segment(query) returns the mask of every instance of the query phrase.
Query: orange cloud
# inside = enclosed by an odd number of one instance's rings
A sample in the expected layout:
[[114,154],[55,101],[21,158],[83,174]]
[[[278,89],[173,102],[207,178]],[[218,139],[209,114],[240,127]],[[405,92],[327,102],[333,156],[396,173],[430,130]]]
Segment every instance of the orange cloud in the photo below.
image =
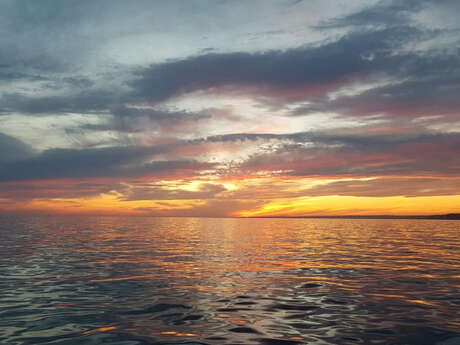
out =
[[[283,176],[262,176],[257,177],[234,179],[216,179],[137,181],[101,184],[105,189],[95,183],[89,185],[88,181],[67,181],[68,187],[62,188],[60,180],[55,189],[34,196],[28,192],[25,198],[16,198],[18,194],[4,195],[0,201],[0,210],[5,212],[129,215],[170,216],[227,216],[231,217],[286,216],[393,215],[414,215],[454,213],[459,211],[460,199],[460,179],[441,177],[356,177],[306,178]],[[95,188],[89,195],[87,185]],[[59,197],[59,189],[63,194]]]

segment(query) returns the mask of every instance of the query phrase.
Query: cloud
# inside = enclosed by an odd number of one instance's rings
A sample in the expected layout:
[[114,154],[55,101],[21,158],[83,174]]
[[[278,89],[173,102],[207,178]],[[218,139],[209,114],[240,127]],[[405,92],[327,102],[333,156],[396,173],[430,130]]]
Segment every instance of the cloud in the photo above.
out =
[[11,200],[20,201],[36,199],[71,198],[81,198],[98,196],[103,193],[107,193],[122,188],[122,186],[107,179],[108,180],[96,181],[81,181],[69,180],[25,181],[3,182],[0,188],[0,198],[4,197]]
[[156,207],[146,208],[144,207],[137,209],[144,214],[154,216],[166,216],[189,217],[228,217],[233,215],[237,215],[239,211],[258,208],[264,204],[264,201],[260,200],[237,200],[233,199],[227,200],[211,199],[213,200],[205,200],[199,204],[191,206],[171,208],[169,204],[163,206],[169,206],[169,208],[163,207]]
[[314,101],[307,105],[295,108],[291,113],[295,115],[303,115],[320,112],[334,112],[349,116],[360,116],[379,115],[389,117],[401,117],[412,118],[442,115],[460,118],[460,100],[456,96],[460,91],[460,84],[458,80],[460,76],[460,50],[453,54],[432,54],[428,56],[421,56],[408,60],[406,65],[407,75],[406,80],[370,89],[353,96],[344,95],[332,100],[326,99]]
[[373,136],[345,136],[319,135],[313,136],[309,139],[310,145],[300,142],[288,143],[278,146],[273,152],[266,152],[256,153],[238,166],[242,174],[275,171],[287,171],[289,175],[298,176],[337,176],[341,175],[358,176],[407,175],[407,174],[422,175],[438,174],[443,175],[454,175],[460,173],[460,160],[456,154],[457,148],[460,144],[460,136],[457,132],[450,134],[429,134],[414,136],[401,137],[389,135]]
[[190,200],[197,199],[204,200],[216,198],[218,194],[226,190],[226,188],[221,185],[208,183],[202,183],[198,189],[193,191],[181,189],[180,188],[172,189],[170,187],[162,185],[142,184],[138,184],[130,185],[123,190],[119,191],[123,194],[122,201],[145,200]]
[[345,16],[336,18],[328,19],[315,26],[318,29],[327,29],[348,27],[352,26],[356,27],[365,26],[371,26],[375,27],[382,26],[406,25],[409,20],[410,22],[410,15],[420,11],[426,6],[428,1],[424,0],[409,0],[403,1],[387,0],[383,0],[374,5]]
[[[287,2],[168,1],[160,6],[144,0],[132,4],[123,0],[73,1],[64,4],[55,1],[7,0],[0,2],[0,35],[3,39],[0,54],[0,130],[6,134],[0,134],[0,197],[23,201],[39,199],[74,198],[109,194],[114,204],[153,206],[152,215],[226,215],[243,209],[256,208],[280,197],[292,198],[327,195],[362,196],[425,196],[458,194],[460,134],[454,125],[460,123],[460,59],[457,0],[351,1],[339,8],[335,1]],[[317,180],[322,184],[303,186],[294,181]],[[177,181],[177,185],[162,184],[160,180]],[[245,178],[259,182],[245,184]]]
[[0,182],[11,181],[74,178],[101,177],[120,177],[147,176],[151,177],[166,176],[175,176],[186,173],[192,175],[196,174],[201,170],[212,168],[212,163],[203,163],[192,160],[152,160],[155,155],[161,153],[163,148],[130,146],[132,147],[117,147],[86,149],[51,149],[31,158],[0,164]]
[[320,185],[304,191],[304,195],[313,196],[337,195],[346,196],[378,197],[399,196],[413,197],[426,196],[460,195],[460,179],[456,177],[452,178],[422,177],[411,178],[409,177],[391,177],[389,178],[379,178],[368,180],[353,180],[332,182],[327,184]]
[[[356,78],[367,78],[376,73],[394,73],[401,63],[402,57],[393,54],[393,50],[409,40],[420,38],[424,34],[415,28],[399,27],[372,31],[353,32],[335,41],[316,46],[311,46],[281,51],[269,51],[261,53],[247,53],[207,54],[176,61],[153,65],[138,72],[139,78],[131,83],[141,97],[154,102],[160,102],[172,97],[198,90],[212,91],[216,88],[228,87],[233,90],[242,86],[258,86],[257,92],[270,94],[285,89],[302,89],[301,96],[305,98],[333,90]],[[372,60],[364,58],[372,54]]]
[[[56,85],[68,85],[66,91],[51,95],[47,92],[35,94],[27,94],[19,91],[7,92],[2,95],[0,112],[5,114],[20,112],[34,115],[48,113],[91,113],[115,115],[114,123],[107,125],[87,126],[91,129],[131,130],[123,119],[146,117],[157,122],[174,124],[183,115],[175,111],[168,111],[139,109],[139,105],[157,105],[178,96],[195,92],[242,94],[249,95],[258,101],[273,108],[291,107],[291,102],[308,102],[307,106],[298,106],[289,112],[294,115],[304,115],[316,112],[336,112],[345,116],[383,114],[390,116],[423,116],[438,112],[438,108],[445,112],[457,111],[458,102],[449,95],[458,91],[455,81],[458,76],[459,56],[458,51],[447,54],[440,52],[420,53],[405,49],[410,45],[441,35],[442,31],[427,30],[408,25],[400,25],[373,29],[353,30],[334,40],[327,40],[320,44],[303,46],[297,48],[259,52],[209,53],[153,64],[148,67],[138,67],[133,75],[127,67],[122,74],[108,85],[76,75],[59,79]],[[359,82],[377,80],[383,77],[393,78],[398,83],[378,88],[373,88],[356,96],[339,97],[333,101],[328,98],[329,93],[355,85]],[[379,11],[390,11],[395,6],[400,13],[414,5],[395,5],[378,5]],[[440,91],[427,100],[426,94],[430,91],[429,85],[436,85]],[[195,114],[186,118],[202,119],[205,114]]]
[[1,98],[1,105],[0,112],[6,113],[17,112],[36,115],[36,114],[59,113],[83,113],[108,110],[108,108],[114,104],[118,104],[127,99],[125,95],[119,95],[113,90],[89,90],[81,91],[79,86],[77,91],[73,90],[70,94],[49,96],[45,95],[39,96],[31,96],[19,93],[4,93]]
[[5,134],[0,132],[0,165],[3,162],[8,162],[20,160],[25,159],[30,157],[34,154],[34,150],[23,142],[15,137],[9,136]]
[[114,131],[124,133],[132,133],[146,131],[154,129],[161,131],[173,130],[176,132],[183,128],[185,129],[202,120],[210,119],[211,115],[203,113],[194,113],[186,111],[172,111],[149,108],[138,108],[122,106],[118,106],[111,111],[112,116],[108,120],[107,124],[85,124],[79,127],[83,129],[101,131]]
[[[54,179],[100,177],[114,177],[128,179],[141,176],[148,176],[152,178],[194,175],[206,170],[213,170],[215,174],[228,176],[253,175],[262,172],[295,176],[379,176],[416,174],[421,175],[433,174],[450,175],[459,173],[460,165],[455,152],[460,145],[460,137],[458,133],[443,134],[439,133],[357,134],[348,134],[320,132],[300,132],[287,134],[263,134],[241,133],[208,137],[203,139],[178,141],[169,144],[153,146],[134,146],[80,149],[52,149],[31,157],[10,162],[5,162],[0,165],[0,181],[15,181],[41,179]],[[252,146],[253,153],[240,157],[240,161],[230,161],[225,164],[218,161],[195,160],[203,153],[211,157],[214,150],[222,150],[226,147],[230,149],[246,149]],[[145,195],[158,192],[149,189]],[[233,143],[239,143],[237,148]],[[237,157],[235,151],[233,160]],[[444,163],[450,161],[449,166]]]

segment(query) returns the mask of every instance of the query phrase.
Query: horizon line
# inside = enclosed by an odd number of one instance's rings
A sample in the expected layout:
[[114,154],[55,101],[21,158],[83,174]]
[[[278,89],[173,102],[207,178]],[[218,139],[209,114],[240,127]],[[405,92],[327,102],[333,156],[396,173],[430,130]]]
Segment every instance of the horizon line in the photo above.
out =
[[460,213],[435,214],[425,215],[303,215],[296,216],[282,215],[250,216],[246,217],[240,216],[200,216],[186,215],[182,216],[178,215],[159,215],[137,214],[88,214],[80,213],[82,214],[74,213],[47,213],[33,212],[27,213],[17,212],[10,212],[6,213],[0,212],[0,216],[75,216],[98,217],[141,217],[164,218],[223,218],[246,219],[262,219],[266,218],[277,219],[404,219],[449,220],[460,220]]

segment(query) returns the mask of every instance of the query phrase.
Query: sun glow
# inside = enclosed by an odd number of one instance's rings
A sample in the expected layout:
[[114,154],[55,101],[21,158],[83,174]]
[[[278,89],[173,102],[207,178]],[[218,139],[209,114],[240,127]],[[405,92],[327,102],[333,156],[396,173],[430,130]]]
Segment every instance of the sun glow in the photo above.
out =
[[244,217],[287,216],[331,216],[354,215],[426,215],[444,213],[452,213],[457,210],[456,205],[460,204],[460,195],[455,195],[451,196],[409,197],[398,196],[392,197],[370,197],[336,196],[306,197],[287,199],[279,199],[273,200],[256,209],[237,212],[233,216]]
[[[383,196],[365,196],[335,195],[328,189],[335,184],[344,184],[353,191],[364,183],[378,182],[378,178],[300,178],[274,175],[270,176],[246,177],[239,179],[221,179],[217,178],[188,180],[184,179],[121,183],[118,188],[84,197],[58,197],[52,189],[48,189],[50,196],[32,198],[19,202],[5,198],[0,200],[3,210],[11,212],[43,212],[65,214],[109,214],[132,215],[174,216],[197,216],[217,214],[228,217],[305,216],[377,215],[424,215],[456,212],[456,205],[460,205],[460,195],[436,196],[413,196],[409,197],[401,195]],[[77,190],[82,185],[81,181],[67,181]],[[429,193],[431,188],[422,188],[421,193]]]

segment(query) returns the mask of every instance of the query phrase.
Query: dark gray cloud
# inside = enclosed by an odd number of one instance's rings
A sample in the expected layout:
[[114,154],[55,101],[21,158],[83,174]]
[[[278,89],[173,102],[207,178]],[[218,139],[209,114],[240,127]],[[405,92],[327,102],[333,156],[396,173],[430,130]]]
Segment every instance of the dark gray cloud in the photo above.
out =
[[73,149],[52,149],[30,158],[0,165],[0,181],[4,181],[44,179],[99,176],[116,175],[120,174],[120,169],[123,165],[127,166],[135,164],[139,164],[156,153],[156,149],[139,147],[113,147],[109,148],[75,150]]
[[[338,111],[350,116],[365,110],[360,108],[360,99],[354,100],[347,99],[331,102],[326,98],[327,93],[359,81],[367,81],[384,76],[408,81],[402,86],[404,93],[398,92],[397,86],[387,90],[373,89],[362,96],[369,98],[368,104],[374,104],[375,110],[369,109],[370,114],[385,107],[389,113],[396,103],[411,107],[411,102],[421,101],[418,106],[423,117],[426,102],[426,85],[433,82],[440,87],[447,87],[459,73],[459,51],[451,54],[403,52],[406,45],[439,35],[437,31],[422,30],[413,26],[402,25],[376,29],[353,31],[336,40],[317,45],[285,50],[273,50],[257,53],[214,53],[188,57],[174,61],[155,64],[147,68],[138,68],[136,74],[127,79],[115,88],[108,89],[92,86],[95,82],[85,77],[68,77],[60,80],[72,89],[65,94],[49,96],[43,95],[32,96],[17,92],[4,93],[1,97],[0,113],[20,112],[32,114],[53,113],[85,113],[92,112],[108,114],[111,110],[119,122],[124,118],[146,116],[161,122],[162,117],[167,121],[176,122],[179,113],[155,111],[151,114],[124,104],[154,104],[182,94],[198,90],[248,93],[266,100],[273,98],[287,104],[292,100],[312,102],[309,106],[296,109],[293,113],[303,115],[313,112]],[[439,98],[434,99],[437,106],[449,107],[448,94],[456,91],[455,87],[439,94]],[[113,123],[113,129],[126,127],[122,123]],[[127,85],[133,88],[128,91]],[[393,91],[390,97],[385,96]]]
[[123,118],[126,117],[146,117],[152,120],[157,121],[173,121],[177,120],[181,121],[186,118],[190,118],[190,120],[199,120],[205,118],[209,118],[211,115],[203,114],[199,114],[189,113],[185,111],[182,112],[178,111],[170,111],[158,110],[150,108],[136,108],[132,107],[120,106],[112,110],[112,114],[117,117]]
[[301,133],[283,134],[261,133],[237,133],[221,135],[216,135],[190,141],[190,143],[211,142],[231,142],[244,141],[268,140],[275,139],[282,140],[295,139],[306,138],[311,134],[307,132],[299,132]]
[[282,51],[270,51],[262,53],[237,53],[200,55],[183,60],[154,65],[138,72],[140,78],[131,84],[143,98],[156,102],[184,93],[200,90],[209,90],[217,87],[248,86],[260,86],[259,92],[271,92],[270,87],[277,89],[304,88],[303,98],[335,89],[347,82],[360,77],[365,79],[376,73],[401,73],[405,56],[395,55],[394,50],[410,40],[419,38],[425,34],[415,28],[405,27],[398,27],[372,31],[356,32],[348,34],[336,41],[317,46],[312,46]]
[[460,117],[460,99],[456,96],[460,91],[460,49],[451,53],[439,52],[409,57],[403,65],[406,76],[404,80],[367,90],[356,95],[348,96],[340,96],[333,100],[324,99],[318,99],[305,106],[299,107],[290,112],[294,115],[304,115],[319,112],[335,112],[345,115],[353,116],[381,114],[390,117],[405,117],[410,118],[428,116],[446,115]]
[[136,108],[123,106],[119,106],[111,110],[112,117],[110,121],[107,125],[91,125],[81,126],[84,128],[99,130],[112,130],[120,132],[139,132],[154,128],[158,130],[164,130],[181,127],[196,123],[201,120],[210,119],[211,115],[203,113],[194,113],[186,111],[172,111],[149,108]]
[[437,18],[445,21],[443,22],[427,22],[429,26],[437,27],[441,26],[455,17],[454,13],[460,9],[460,3],[456,0],[380,0],[379,2],[347,15],[334,18],[329,18],[314,26],[319,29],[333,29],[342,28],[361,29],[380,27],[401,26],[416,25],[417,22],[416,17],[420,12],[429,12]]
[[44,96],[30,96],[19,93],[4,93],[0,99],[0,112],[6,113],[17,112],[33,114],[50,114],[65,113],[69,112],[74,113],[85,113],[97,111],[104,111],[108,110],[110,106],[128,100],[127,95],[121,95],[114,91],[102,90],[88,90],[87,91],[75,90],[66,95]]
[[73,149],[56,149],[48,150],[36,156],[26,159],[7,162],[0,164],[0,182],[9,181],[72,178],[101,177],[99,178],[149,176],[175,176],[185,171],[193,175],[201,170],[210,168],[214,165],[210,163],[202,163],[192,160],[152,160],[156,154],[163,153],[164,148],[131,146],[133,147],[115,147],[77,150]]
[[0,132],[0,164],[2,164],[1,162],[15,161],[25,159],[30,157],[34,155],[34,150],[23,142],[15,137],[9,136],[5,134]]
[[403,1],[387,0],[383,0],[372,6],[367,7],[359,11],[343,17],[328,19],[315,27],[319,29],[326,29],[359,26],[384,26],[405,25],[411,20],[409,16],[423,9],[429,1],[425,0],[407,0]]
[[329,135],[321,136],[312,136],[307,140],[314,145],[305,146],[303,142],[296,142],[279,145],[274,151],[257,153],[238,166],[237,170],[243,174],[252,174],[258,171],[285,171],[286,175],[301,176],[334,176],[347,175],[358,176],[419,175],[457,175],[460,171],[460,158],[456,153],[460,144],[460,136],[457,132],[450,134],[429,134],[414,136],[400,137],[392,135],[376,136],[333,136]]
[[293,144],[303,144],[308,143],[320,145],[342,146],[353,147],[361,149],[386,146],[391,145],[407,144],[421,142],[419,143],[433,142],[445,140],[452,140],[460,136],[456,133],[449,134],[447,133],[414,133],[368,134],[364,132],[352,134],[345,134],[330,132],[300,132],[284,134],[258,133],[236,133],[232,134],[211,136],[201,139],[190,141],[188,143],[207,142],[227,142],[267,140],[287,141]]
[[122,133],[133,133],[147,131],[154,129],[159,130],[177,129],[195,124],[199,121],[211,118],[211,115],[203,113],[194,113],[186,111],[171,111],[148,108],[136,108],[123,106],[119,106],[111,110],[111,116],[106,117],[106,123],[102,124],[83,124],[78,128],[83,130],[106,131],[114,131]]
[[[403,131],[395,132],[390,128],[384,134],[368,133],[363,129],[361,133],[319,132],[302,132],[286,134],[265,134],[243,133],[213,136],[198,140],[188,141],[188,145],[208,145],[216,143],[229,144],[237,142],[244,145],[259,147],[258,151],[241,163],[229,165],[228,171],[221,171],[222,174],[239,175],[253,175],[261,171],[277,174],[300,176],[342,176],[349,175],[353,176],[424,175],[449,175],[454,176],[460,172],[460,159],[457,153],[460,142],[460,133],[412,132]],[[270,141],[272,145],[267,146]]]
[[[367,176],[404,175],[416,173],[420,175],[433,174],[450,175],[459,173],[460,167],[457,151],[460,146],[460,135],[456,133],[384,134],[379,135],[299,132],[290,134],[259,134],[243,133],[210,137],[198,140],[180,141],[167,146],[143,147],[134,146],[84,149],[59,149],[49,150],[37,155],[0,163],[0,181],[14,181],[69,178],[114,177],[129,179],[141,176],[160,177],[183,177],[187,174],[195,175],[204,170],[214,170],[217,175],[255,174],[259,171],[285,171],[288,175],[301,176],[327,176],[348,175]],[[193,158],[197,152],[207,152],[207,146],[216,143],[246,142],[250,145],[258,140],[261,144],[273,141],[273,146],[262,148],[242,163],[231,164],[224,168],[216,163],[197,162]],[[146,196],[159,192],[146,189]]]
[[79,76],[72,76],[70,77],[66,77],[62,78],[62,82],[63,82],[74,88],[87,89],[93,86],[95,82],[87,77]]
[[120,190],[124,187],[119,184],[88,182],[81,182],[71,183],[67,181],[60,183],[44,181],[20,181],[22,182],[15,181],[11,183],[2,183],[0,189],[0,197],[8,198],[21,201],[33,199],[66,198],[73,198],[92,197],[97,196],[103,193],[108,193],[115,190]]

